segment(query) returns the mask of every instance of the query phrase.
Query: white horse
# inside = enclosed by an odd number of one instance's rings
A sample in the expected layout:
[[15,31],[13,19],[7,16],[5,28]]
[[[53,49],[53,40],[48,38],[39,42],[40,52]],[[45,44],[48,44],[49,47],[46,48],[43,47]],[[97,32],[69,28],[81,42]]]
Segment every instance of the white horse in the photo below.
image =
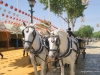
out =
[[26,27],[23,32],[22,34],[24,34],[24,47],[25,51],[30,51],[30,56],[31,62],[34,68],[34,71],[35,75],[39,75],[37,71],[37,65],[41,65],[41,75],[45,75],[46,73],[46,68],[47,64],[46,66],[47,51],[45,47],[43,46],[43,42],[42,38],[36,30],[35,31],[34,25],[31,24],[31,25],[26,26],[26,25],[27,24],[23,23],[24,24]]
[[[50,35],[48,39],[50,48],[49,50],[49,54],[47,55],[49,55],[49,59],[52,61],[56,61],[55,58],[58,58],[59,60],[60,65],[61,69],[61,75],[64,75],[64,65],[67,64],[65,63],[70,64],[70,75],[75,75],[74,67],[75,67],[76,56],[77,52],[76,54],[77,50],[77,46],[76,45],[72,40],[72,43],[71,42],[69,39],[68,34],[65,32],[59,29],[52,32],[49,32]],[[72,50],[71,48],[70,50],[71,45],[72,44]]]

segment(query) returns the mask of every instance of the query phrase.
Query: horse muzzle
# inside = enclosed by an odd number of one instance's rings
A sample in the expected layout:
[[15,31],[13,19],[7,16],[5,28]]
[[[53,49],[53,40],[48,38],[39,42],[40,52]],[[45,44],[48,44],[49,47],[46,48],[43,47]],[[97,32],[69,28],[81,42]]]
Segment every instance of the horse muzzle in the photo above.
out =
[[48,57],[49,55],[49,60],[54,61],[55,61],[56,56],[57,58],[57,53],[55,51],[54,53],[50,52],[49,51]]
[[31,48],[29,44],[24,44],[24,49],[27,51],[29,51]]

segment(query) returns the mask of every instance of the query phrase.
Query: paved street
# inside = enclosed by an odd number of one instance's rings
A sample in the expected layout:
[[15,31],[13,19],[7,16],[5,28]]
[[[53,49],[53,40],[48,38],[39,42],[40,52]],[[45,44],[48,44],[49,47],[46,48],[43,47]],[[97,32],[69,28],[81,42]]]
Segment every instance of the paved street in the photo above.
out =
[[[33,75],[34,70],[32,66],[28,63],[28,60],[29,56],[27,56],[23,57],[23,49],[18,49],[20,50],[14,50],[3,52],[1,53],[4,55],[4,59],[1,59],[0,57],[0,75]],[[100,42],[95,42],[93,43],[89,43],[91,44],[87,46],[86,52],[87,52],[85,60],[82,59],[82,54],[79,58],[78,63],[76,66],[76,70],[75,68],[76,75],[100,75]],[[60,75],[60,68],[56,69],[52,69],[48,74],[49,75]],[[69,75],[69,68],[66,68],[65,75],[67,72],[67,75]],[[40,70],[40,68],[38,65],[38,70]]]
[[[76,67],[75,72],[76,74],[74,75],[100,75],[100,42],[96,42],[92,43],[89,43],[91,44],[86,47],[87,49],[86,50],[86,54],[87,52],[85,60],[82,59],[82,54],[79,58],[78,63],[75,67]],[[50,73],[49,71],[48,75],[56,75],[54,74],[59,75],[60,75],[60,68],[56,69],[53,69]],[[71,75],[69,74],[69,70],[68,66],[65,70],[65,75]]]

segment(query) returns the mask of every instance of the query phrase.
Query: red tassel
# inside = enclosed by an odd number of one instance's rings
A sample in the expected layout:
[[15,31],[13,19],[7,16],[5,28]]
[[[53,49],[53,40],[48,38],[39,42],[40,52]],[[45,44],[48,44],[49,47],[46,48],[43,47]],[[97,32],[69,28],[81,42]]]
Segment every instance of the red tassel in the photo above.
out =
[[8,5],[6,2],[5,6],[7,7]]
[[3,4],[3,1],[0,1],[0,4]]
[[21,13],[24,14],[24,12]]
[[13,9],[16,11],[17,11],[17,8]]
[[13,9],[13,6],[10,6],[10,9]]
[[4,16],[4,14],[1,15]]
[[21,10],[19,10],[19,12],[20,14]]
[[27,13],[24,14],[27,15]]
[[11,20],[12,16],[10,16],[10,18]]
[[10,16],[6,15],[6,19],[7,18]]

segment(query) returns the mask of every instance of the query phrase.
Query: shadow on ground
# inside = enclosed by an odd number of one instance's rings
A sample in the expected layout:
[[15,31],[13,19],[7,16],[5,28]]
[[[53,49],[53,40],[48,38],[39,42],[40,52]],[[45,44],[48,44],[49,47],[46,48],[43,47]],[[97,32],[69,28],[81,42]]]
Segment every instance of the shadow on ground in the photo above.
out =
[[[86,54],[86,56],[84,60],[81,58],[83,58],[82,54],[79,56],[78,63],[75,65],[76,67],[75,71],[76,75],[100,75],[100,54]],[[12,66],[18,66],[16,68],[20,67],[24,67],[23,68],[27,66],[28,65],[29,65],[29,61],[28,63],[29,59],[29,57],[23,57],[20,59],[15,59],[15,62],[13,62],[9,65]],[[46,74],[48,75],[60,75],[60,68],[55,68],[53,69]],[[69,67],[66,67],[65,70],[65,75],[69,75]],[[32,75],[35,73],[32,72],[27,75]],[[28,66],[28,67],[32,67],[32,66]]]
[[100,48],[100,46],[86,46],[87,49],[99,48]]
[[[12,63],[8,65],[10,66],[14,66],[21,67],[25,67],[29,65],[29,57],[27,56],[25,57],[23,57],[19,59],[20,58],[17,59],[13,59],[16,61],[14,62],[10,62]],[[30,65],[29,67],[31,67]]]
[[[27,75],[35,75],[34,72],[32,72]],[[39,74],[40,75],[40,69],[38,72]]]

